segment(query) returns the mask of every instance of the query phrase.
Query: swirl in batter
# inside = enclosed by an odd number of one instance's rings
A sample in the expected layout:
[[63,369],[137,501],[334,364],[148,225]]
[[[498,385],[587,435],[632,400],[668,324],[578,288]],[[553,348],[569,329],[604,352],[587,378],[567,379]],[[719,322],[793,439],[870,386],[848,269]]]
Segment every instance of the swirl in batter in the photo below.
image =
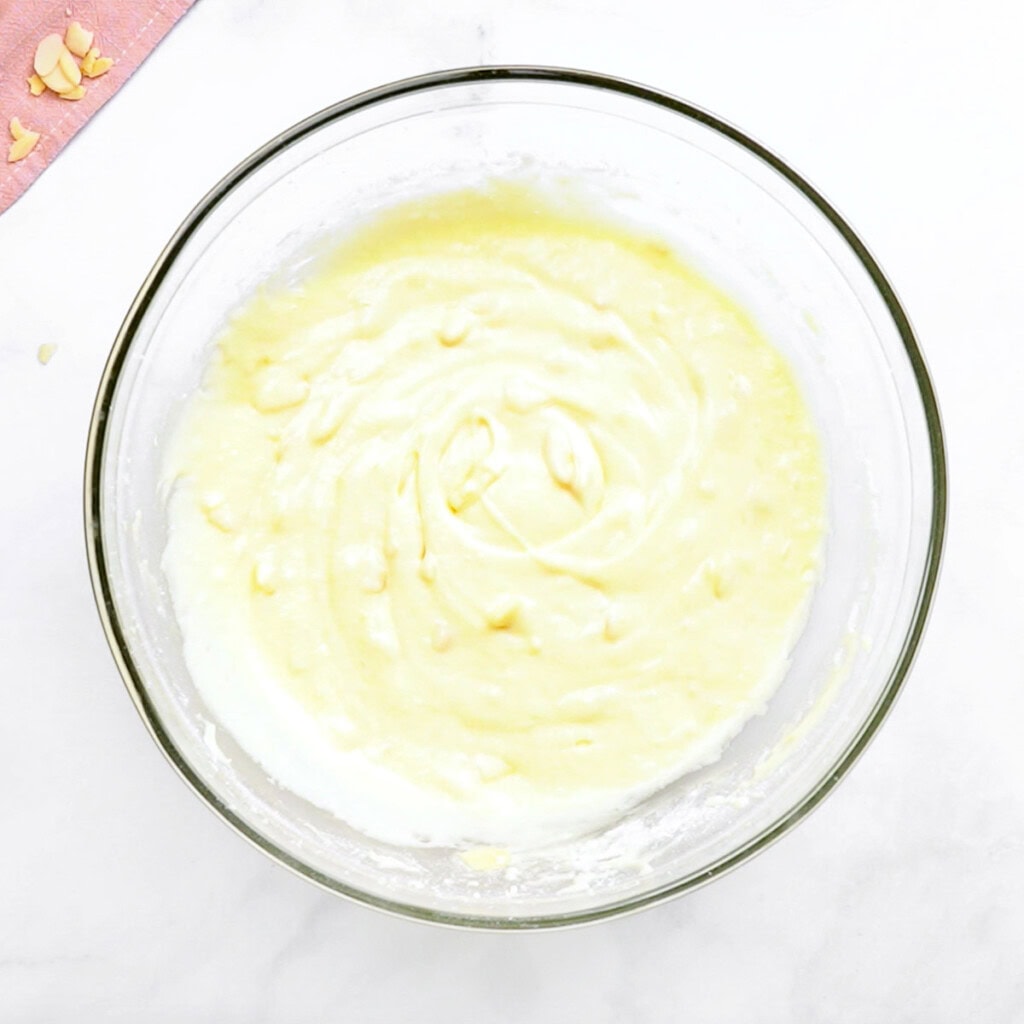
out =
[[358,231],[298,288],[259,295],[235,316],[219,341],[202,390],[193,397],[168,454],[170,539],[164,560],[193,678],[216,716],[279,782],[369,833],[397,843],[539,843],[601,824],[675,776],[712,760],[778,685],[814,585],[824,526],[824,471],[813,422],[785,361],[735,305],[659,242],[506,185],[403,205]]

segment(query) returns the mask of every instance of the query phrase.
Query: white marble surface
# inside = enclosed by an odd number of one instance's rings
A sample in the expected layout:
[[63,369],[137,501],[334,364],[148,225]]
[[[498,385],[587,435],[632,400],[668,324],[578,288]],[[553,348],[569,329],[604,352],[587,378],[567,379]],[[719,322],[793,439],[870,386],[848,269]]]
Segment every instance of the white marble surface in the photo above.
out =
[[[382,0],[204,0],[0,224],[0,1021],[490,1021],[915,1022],[1024,1021],[1024,630],[1020,624],[1024,590],[1024,348],[1020,324],[1021,151],[1018,104],[1024,85],[1009,3],[806,0],[685,5],[654,0],[441,0],[435,5]],[[911,310],[934,375],[948,428],[953,494],[945,574],[925,644],[903,698],[865,759],[819,811],[765,855],[699,893],[634,917],[570,932],[519,936],[458,933],[395,920],[327,896],[268,861],[218,822],[171,772],[138,720],[104,645],[87,580],[80,512],[81,462],[95,384],[122,315],[164,240],[206,188],[256,145],[305,114],[354,91],[411,73],[480,61],[553,63],[588,67],[641,79],[707,106],[765,140],[824,189],[874,248]],[[35,361],[42,341],[60,346],[48,367]]]

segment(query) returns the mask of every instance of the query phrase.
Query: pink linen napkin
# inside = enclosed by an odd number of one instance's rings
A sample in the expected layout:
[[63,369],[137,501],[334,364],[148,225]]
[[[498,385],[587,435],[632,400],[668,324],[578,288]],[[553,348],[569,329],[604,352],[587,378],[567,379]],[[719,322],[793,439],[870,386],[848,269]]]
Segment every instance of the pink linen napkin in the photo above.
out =
[[[150,53],[195,0],[0,0],[0,187],[0,213],[7,209],[30,185],[96,111],[100,109]],[[63,100],[48,90],[38,97],[31,96],[26,80],[33,74],[33,61],[37,43],[50,32],[63,35],[68,25],[76,20],[96,35],[93,45],[99,48],[102,56],[112,57],[115,65],[103,76],[93,79],[82,78],[88,93],[79,101]],[[11,117],[19,117],[24,127],[42,134],[30,155],[14,163],[5,162],[10,138],[8,127]]]

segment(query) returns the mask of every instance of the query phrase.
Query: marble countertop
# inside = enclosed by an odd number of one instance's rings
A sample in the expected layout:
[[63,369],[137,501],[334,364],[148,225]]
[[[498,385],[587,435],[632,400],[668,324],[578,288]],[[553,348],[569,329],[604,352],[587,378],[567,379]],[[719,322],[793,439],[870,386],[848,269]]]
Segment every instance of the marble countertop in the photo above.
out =
[[[1024,581],[1024,353],[1020,325],[1020,184],[1024,175],[1018,109],[1024,78],[1005,0],[974,4],[819,0],[735,1],[692,9],[656,0],[445,0],[433,5],[381,0],[209,0],[199,3],[138,73],[0,222],[0,768],[0,1021],[483,1021],[880,1022],[1024,1022],[1024,631],[1020,622]],[[485,61],[577,65],[638,79],[705,105],[768,143],[824,190],[874,249],[912,315],[935,379],[948,433],[953,499],[945,570],[928,633],[905,693],[870,751],[823,807],[775,847],[709,888],[636,916],[570,932],[518,935],[458,933],[392,919],[328,896],[276,866],[230,832],[180,783],[142,727],[109,656],[92,603],[81,526],[81,466],[94,389],[116,329],[154,256],[193,203],[232,165],[281,128],[348,93],[413,73]],[[48,366],[35,359],[41,342],[59,346]]]

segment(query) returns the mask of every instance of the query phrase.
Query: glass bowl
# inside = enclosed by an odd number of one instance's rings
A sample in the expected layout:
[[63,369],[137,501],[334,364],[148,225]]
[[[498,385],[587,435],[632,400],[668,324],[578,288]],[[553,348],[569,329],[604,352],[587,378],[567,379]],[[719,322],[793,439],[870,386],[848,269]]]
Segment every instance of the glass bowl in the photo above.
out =
[[[325,888],[379,908],[441,923],[498,928],[550,927],[592,920],[641,907],[705,884],[768,846],[808,813],[851,767],[883,720],[903,683],[922,633],[938,572],[947,503],[943,441],[933,389],[906,315],[873,257],[822,195],[759,143],[699,108],[638,85],[593,74],[547,68],[507,67],[457,70],[401,81],[338,103],[282,133],[233,170],[196,207],[164,249],[127,314],[101,381],[88,442],[84,508],[90,566],[100,616],[119,669],[149,731],[181,775],[218,815],[274,859]],[[669,239],[687,260],[743,303],[792,364],[821,430],[829,477],[829,531],[822,577],[784,680],[765,713],[749,722],[718,762],[676,781],[607,828],[552,849],[518,852],[502,870],[475,871],[450,849],[393,847],[367,837],[276,784],[210,715],[189,676],[161,562],[168,524],[158,489],[162,442],[200,379],[215,333],[258,284],[300,278],[325,242],[374,211],[417,195],[484,183],[496,177],[571,182],[600,208]]]

